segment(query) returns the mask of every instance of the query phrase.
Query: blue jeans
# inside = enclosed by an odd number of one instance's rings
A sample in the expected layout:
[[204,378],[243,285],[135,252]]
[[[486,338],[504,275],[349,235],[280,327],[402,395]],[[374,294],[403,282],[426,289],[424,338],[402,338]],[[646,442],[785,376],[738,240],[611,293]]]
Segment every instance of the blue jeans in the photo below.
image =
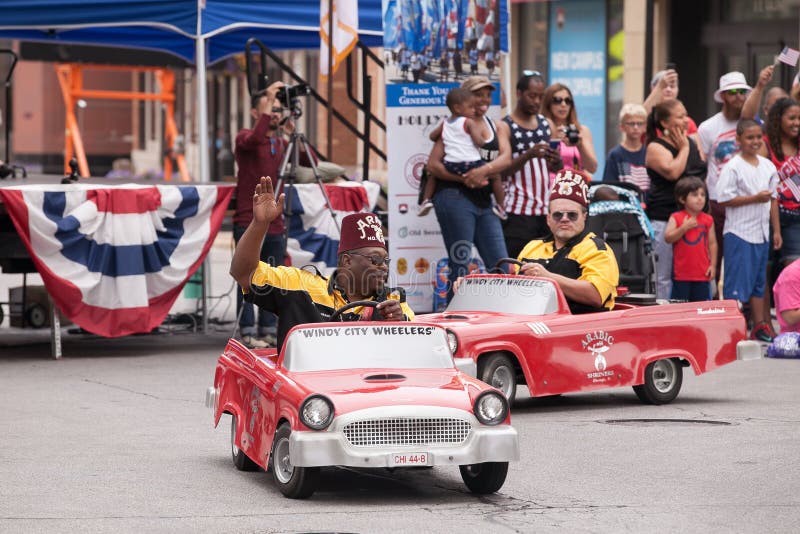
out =
[[666,243],[664,236],[667,224],[667,221],[652,220],[651,222],[654,232],[654,252],[656,255],[656,297],[659,299],[669,299],[671,295],[672,291],[673,248],[672,244]]
[[[243,302],[242,291],[237,289],[237,315],[239,319],[240,334],[253,336],[258,335],[263,336],[276,328],[277,318],[274,314],[268,311],[259,309],[258,316],[258,328],[256,329],[254,308],[253,304]],[[260,255],[261,260],[273,266],[283,265],[285,257],[285,238],[283,234],[267,234],[262,243]],[[246,230],[245,226],[233,225],[233,232],[234,241],[237,245]]]
[[458,277],[466,275],[472,254],[473,243],[477,249],[487,269],[491,270],[499,259],[508,256],[500,220],[492,211],[490,207],[480,208],[467,198],[456,188],[443,188],[435,194],[433,199],[434,207],[448,255],[450,271],[449,275],[448,302],[452,297],[452,284]]

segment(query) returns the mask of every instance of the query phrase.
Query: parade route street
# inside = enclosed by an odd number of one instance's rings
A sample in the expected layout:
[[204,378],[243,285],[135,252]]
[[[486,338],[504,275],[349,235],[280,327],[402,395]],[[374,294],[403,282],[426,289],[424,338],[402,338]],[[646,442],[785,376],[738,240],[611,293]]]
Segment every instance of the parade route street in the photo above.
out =
[[667,406],[642,406],[630,388],[533,400],[522,387],[511,416],[521,441],[521,461],[511,465],[506,483],[498,494],[480,497],[468,493],[455,468],[368,471],[334,468],[324,470],[320,489],[308,501],[284,499],[268,474],[239,472],[231,465],[228,416],[214,429],[211,411],[204,406],[204,390],[212,384],[215,363],[228,334],[211,334],[165,334],[112,340],[65,337],[63,360],[51,360],[47,344],[0,348],[0,390],[4,406],[0,439],[0,532],[325,532],[392,533],[453,532],[465,533],[545,532],[789,532],[800,522],[800,468],[795,460],[800,440],[800,360],[767,360],[735,363],[699,378],[688,372],[679,399]]

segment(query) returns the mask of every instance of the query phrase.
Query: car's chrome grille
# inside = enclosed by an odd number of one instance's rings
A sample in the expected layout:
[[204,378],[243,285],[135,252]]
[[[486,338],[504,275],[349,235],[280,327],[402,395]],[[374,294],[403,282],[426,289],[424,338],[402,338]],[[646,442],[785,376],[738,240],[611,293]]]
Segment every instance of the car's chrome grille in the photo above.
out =
[[365,447],[391,445],[409,445],[440,444],[444,445],[457,444],[464,442],[469,434],[471,427],[469,421],[451,418],[418,418],[391,418],[357,421],[347,424],[342,432],[351,445]]

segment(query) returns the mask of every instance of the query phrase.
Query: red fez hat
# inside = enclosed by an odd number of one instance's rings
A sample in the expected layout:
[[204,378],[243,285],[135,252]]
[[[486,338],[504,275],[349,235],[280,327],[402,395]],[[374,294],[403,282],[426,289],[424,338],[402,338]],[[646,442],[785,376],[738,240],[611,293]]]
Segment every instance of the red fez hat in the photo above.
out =
[[569,169],[561,169],[556,175],[550,194],[549,201],[561,198],[571,200],[580,204],[584,207],[588,207],[588,177],[580,171]]
[[379,247],[386,248],[382,227],[379,217],[373,213],[360,212],[347,215],[342,219],[341,226],[341,235],[338,250],[338,254],[357,249],[367,247]]

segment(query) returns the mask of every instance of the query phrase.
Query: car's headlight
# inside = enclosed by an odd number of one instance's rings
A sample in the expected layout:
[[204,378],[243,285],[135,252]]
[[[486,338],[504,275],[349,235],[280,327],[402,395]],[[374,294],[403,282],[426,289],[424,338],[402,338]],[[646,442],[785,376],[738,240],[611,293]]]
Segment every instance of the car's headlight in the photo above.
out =
[[497,425],[504,421],[508,414],[509,406],[506,397],[500,393],[495,391],[487,391],[478,396],[474,405],[474,414],[481,423],[488,425]]
[[305,399],[301,406],[300,413],[300,420],[308,427],[315,430],[321,430],[326,428],[332,423],[334,412],[334,408],[332,402],[327,398],[318,394],[314,394]]
[[447,338],[448,344],[451,354],[455,354],[458,348],[458,339],[455,333],[447,329]]

